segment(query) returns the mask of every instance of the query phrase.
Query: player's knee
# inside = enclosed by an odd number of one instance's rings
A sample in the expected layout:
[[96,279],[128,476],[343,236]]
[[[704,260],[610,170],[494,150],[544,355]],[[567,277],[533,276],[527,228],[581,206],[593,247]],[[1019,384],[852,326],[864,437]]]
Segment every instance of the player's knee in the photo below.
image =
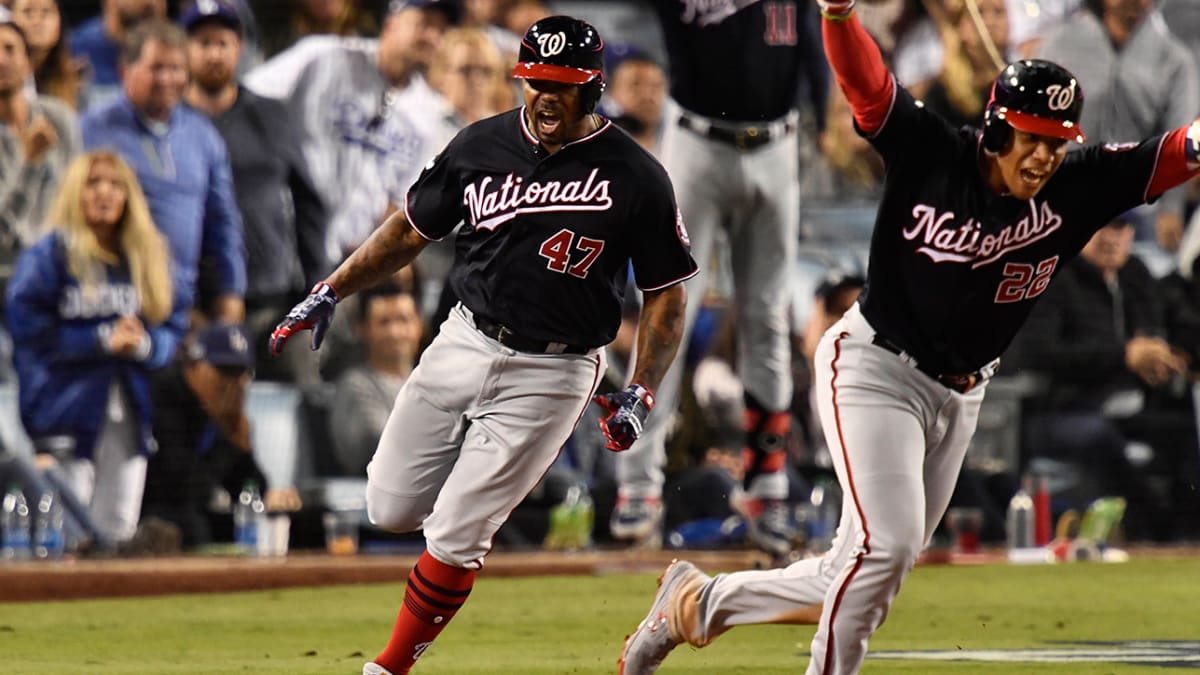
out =
[[921,551],[923,542],[918,533],[914,530],[910,537],[901,532],[896,536],[879,538],[871,543],[872,552],[877,561],[895,573],[902,575],[907,573],[914,565]]
[[419,529],[426,514],[419,506],[414,499],[399,496],[380,489],[368,483],[367,490],[367,515],[372,524],[382,529],[394,532],[409,532]]

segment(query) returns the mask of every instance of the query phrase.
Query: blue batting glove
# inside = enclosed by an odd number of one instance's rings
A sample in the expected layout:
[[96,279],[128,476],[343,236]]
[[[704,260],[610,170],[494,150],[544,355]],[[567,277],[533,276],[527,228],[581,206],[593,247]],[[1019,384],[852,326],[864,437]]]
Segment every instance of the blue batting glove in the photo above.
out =
[[606,445],[607,449],[618,452],[629,449],[638,438],[643,430],[645,421],[654,404],[654,394],[641,384],[632,384],[625,389],[614,393],[594,396],[593,401],[610,413],[599,421],[599,425],[608,441]]
[[274,356],[281,354],[285,344],[294,333],[312,329],[311,349],[315,350],[319,348],[331,323],[335,308],[341,297],[332,286],[325,282],[319,282],[302,302],[296,305],[276,327],[270,336],[270,353]]

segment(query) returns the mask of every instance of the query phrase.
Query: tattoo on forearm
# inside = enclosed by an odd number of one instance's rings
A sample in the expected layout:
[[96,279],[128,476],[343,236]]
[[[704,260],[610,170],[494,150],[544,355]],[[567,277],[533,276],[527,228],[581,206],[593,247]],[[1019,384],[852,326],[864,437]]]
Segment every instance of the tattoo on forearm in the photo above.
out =
[[339,267],[329,279],[330,284],[344,297],[379,282],[411,262],[428,242],[405,222],[402,215],[394,214],[369,237],[367,241],[356,250]]
[[686,298],[682,285],[646,296],[638,333],[638,355],[633,381],[641,383],[653,390],[658,387],[674,359],[681,337],[684,321]]

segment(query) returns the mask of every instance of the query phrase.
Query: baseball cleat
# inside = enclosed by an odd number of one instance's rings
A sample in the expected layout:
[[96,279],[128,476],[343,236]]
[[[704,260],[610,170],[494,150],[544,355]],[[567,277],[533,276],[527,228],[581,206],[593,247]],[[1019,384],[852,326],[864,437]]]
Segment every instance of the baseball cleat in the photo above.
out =
[[363,665],[362,675],[393,675],[391,672],[374,662],[369,662]]
[[675,606],[680,604],[679,600],[696,591],[711,579],[688,561],[673,560],[660,577],[658,589],[652,606],[648,614],[635,631],[626,638],[619,662],[619,675],[650,675],[655,672],[674,647],[686,641],[686,636],[682,635]]
[[759,517],[749,519],[747,532],[749,540],[759,549],[777,558],[783,558],[789,555],[801,536],[791,516],[787,503],[781,500],[765,500],[764,507]]

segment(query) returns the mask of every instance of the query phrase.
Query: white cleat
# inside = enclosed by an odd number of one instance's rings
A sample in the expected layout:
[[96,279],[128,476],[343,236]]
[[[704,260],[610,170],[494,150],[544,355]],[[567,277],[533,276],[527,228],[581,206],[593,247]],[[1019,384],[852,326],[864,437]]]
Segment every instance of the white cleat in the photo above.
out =
[[655,672],[674,647],[684,642],[686,637],[676,634],[679,627],[672,628],[670,624],[673,617],[669,616],[673,599],[680,593],[686,593],[707,582],[711,578],[701,572],[691,562],[674,560],[666,569],[659,580],[659,587],[649,613],[634,632],[626,638],[619,663],[619,675],[650,675]]
[[393,675],[391,672],[374,662],[369,662],[363,665],[362,675]]

